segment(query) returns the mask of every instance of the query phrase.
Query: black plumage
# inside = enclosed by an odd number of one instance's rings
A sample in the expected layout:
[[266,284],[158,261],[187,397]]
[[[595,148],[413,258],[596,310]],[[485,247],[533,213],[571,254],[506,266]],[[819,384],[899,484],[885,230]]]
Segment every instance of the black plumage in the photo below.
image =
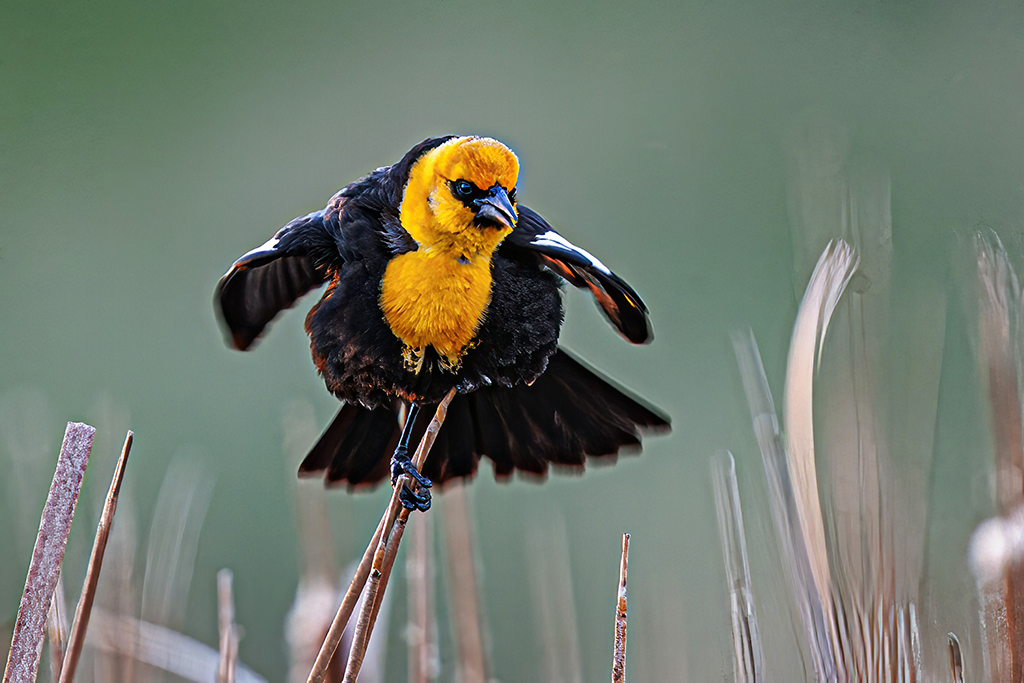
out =
[[[404,346],[385,320],[380,303],[382,278],[390,260],[421,247],[402,226],[400,208],[411,168],[423,154],[453,138],[424,140],[394,166],[381,168],[337,193],[323,210],[293,220],[264,245],[241,257],[218,284],[215,303],[234,348],[249,349],[275,315],[311,289],[326,283],[327,291],[305,318],[313,359],[329,390],[345,404],[301,465],[300,473],[325,472],[328,483],[373,484],[388,475],[388,456],[398,442],[400,405],[409,401],[426,406],[434,405],[454,386],[459,390],[422,474],[438,482],[474,474],[481,456],[492,460],[496,476],[506,476],[517,470],[543,476],[550,465],[580,467],[587,457],[614,456],[622,447],[639,447],[641,429],[667,429],[669,420],[557,348],[563,313],[558,276],[592,291],[611,322],[630,342],[641,343],[651,339],[646,308],[634,291],[592,256],[565,241],[536,213],[519,204],[516,226],[490,258],[491,296],[474,338],[455,369],[428,346],[421,366],[413,371],[403,356]],[[414,426],[413,439],[418,439],[434,411],[425,408]]]

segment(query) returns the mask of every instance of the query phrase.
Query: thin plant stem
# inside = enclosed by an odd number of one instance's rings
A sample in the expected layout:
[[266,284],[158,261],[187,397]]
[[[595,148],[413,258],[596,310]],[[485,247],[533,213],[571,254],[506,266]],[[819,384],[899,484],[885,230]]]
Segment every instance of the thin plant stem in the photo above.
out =
[[[379,583],[379,571],[383,564],[383,557],[387,544],[387,540],[401,505],[399,497],[403,485],[412,479],[404,474],[396,483],[388,506],[370,542],[367,547],[310,673],[307,683],[322,683],[339,644],[349,619],[370,574],[372,568],[376,569]],[[454,388],[442,401],[417,450],[413,462],[417,469],[421,469],[446,413],[448,405],[455,396]],[[364,605],[364,611],[373,607],[374,595],[373,599],[368,595]],[[354,644],[352,650],[356,650]]]
[[388,583],[397,555],[399,545],[407,527],[410,511],[404,508],[397,518],[389,540],[381,570],[380,586],[377,591],[369,618],[366,640],[368,645],[369,635],[374,627],[383,602],[385,589]]
[[763,677],[763,657],[750,575],[742,510],[740,503],[735,461],[730,451],[723,451],[714,458],[712,467],[713,481],[719,532],[721,540],[727,583],[729,587],[734,653],[734,680],[738,683],[759,683]]
[[[385,515],[384,531],[378,542],[367,586],[367,592],[357,625],[343,683],[355,683],[375,621],[376,613],[379,608],[378,593],[382,598],[410,511],[402,506],[399,497],[404,483],[412,480],[406,475],[402,475],[394,488],[390,503]],[[445,419],[448,406],[457,391],[453,388],[440,403],[433,418],[419,444],[413,462],[417,470],[421,469]],[[400,519],[399,525],[395,526],[395,519]],[[394,544],[390,542],[394,534]]]
[[326,675],[328,668],[341,640],[346,626],[365,584],[371,568],[375,550],[384,528],[385,518],[382,518],[357,568],[349,587],[329,630],[308,678],[308,683],[322,683]]
[[627,581],[628,557],[630,534],[624,533],[622,539],[622,549],[620,565],[616,615],[615,620],[615,632],[612,674],[612,683],[624,683],[625,677],[627,606]]
[[70,683],[74,678],[90,618],[98,582],[104,554],[111,530],[123,476],[133,441],[133,432],[128,431],[116,466],[97,529],[85,580],[69,636],[60,677],[60,683]]

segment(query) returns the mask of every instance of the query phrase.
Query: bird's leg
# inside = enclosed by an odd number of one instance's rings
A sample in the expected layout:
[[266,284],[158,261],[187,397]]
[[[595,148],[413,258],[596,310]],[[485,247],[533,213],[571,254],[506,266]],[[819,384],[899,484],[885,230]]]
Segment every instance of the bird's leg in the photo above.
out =
[[409,475],[416,483],[421,491],[417,492],[405,484],[400,494],[400,500],[403,506],[410,510],[417,509],[425,511],[431,506],[431,495],[429,489],[432,485],[431,481],[420,473],[413,464],[408,454],[408,447],[412,431],[419,409],[419,404],[411,403],[398,444],[392,456],[390,463],[392,485],[395,486],[403,474]]
[[410,405],[399,441],[391,459],[391,477],[393,486],[397,483],[397,479],[403,474],[409,474],[419,481],[423,479],[422,485],[429,487],[431,482],[422,477],[412,464],[408,452],[408,447],[414,424],[419,412],[419,406],[414,403]]

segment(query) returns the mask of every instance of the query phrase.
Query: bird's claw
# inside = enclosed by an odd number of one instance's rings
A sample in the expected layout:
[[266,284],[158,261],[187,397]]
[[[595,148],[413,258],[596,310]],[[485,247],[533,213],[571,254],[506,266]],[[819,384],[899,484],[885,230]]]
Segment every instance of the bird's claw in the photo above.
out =
[[405,466],[412,463],[407,454],[407,450],[404,446],[399,445],[394,452],[390,461],[391,483],[393,488],[397,484],[397,480],[405,471]]
[[405,449],[399,448],[394,453],[391,460],[391,476],[392,486],[396,485],[398,478],[404,474],[408,475],[422,488],[428,488],[432,487],[432,483],[430,479],[421,474],[416,468],[406,453]]
[[421,493],[416,493],[407,485],[403,485],[402,489],[399,495],[400,502],[406,509],[413,510],[427,511],[431,506],[431,492],[427,489],[421,489]]
[[409,458],[405,448],[399,447],[392,456],[390,467],[392,486],[397,485],[401,475],[407,475],[415,482],[414,486],[419,489],[418,493],[408,483],[403,485],[399,496],[402,504],[406,509],[425,511],[429,509],[431,504],[431,495],[429,490],[433,482],[419,472]]

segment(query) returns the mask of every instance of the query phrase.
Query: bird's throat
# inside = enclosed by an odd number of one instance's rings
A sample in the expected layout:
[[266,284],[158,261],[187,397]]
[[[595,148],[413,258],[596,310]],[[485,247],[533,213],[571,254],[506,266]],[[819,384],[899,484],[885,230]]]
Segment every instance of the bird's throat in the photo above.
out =
[[489,254],[468,257],[456,252],[435,248],[415,251],[396,256],[388,264],[382,283],[380,303],[385,319],[393,332],[407,346],[407,360],[414,366],[426,347],[431,345],[453,369],[460,365],[462,354],[468,349],[485,314],[490,298],[492,281]]

